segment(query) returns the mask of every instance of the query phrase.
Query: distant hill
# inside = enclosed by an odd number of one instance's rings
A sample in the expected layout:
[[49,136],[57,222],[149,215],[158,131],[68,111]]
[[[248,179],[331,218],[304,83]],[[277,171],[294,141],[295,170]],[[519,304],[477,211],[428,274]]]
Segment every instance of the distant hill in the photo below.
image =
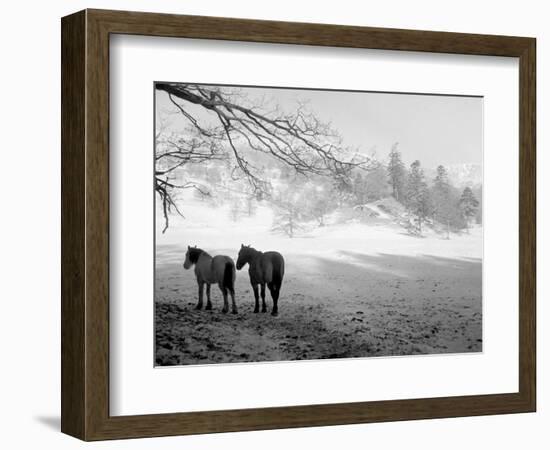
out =
[[[382,199],[353,207],[353,219],[362,223],[372,225],[383,225],[409,229],[412,225],[410,216],[407,212],[406,208],[392,197],[387,197]],[[431,225],[431,219],[426,219],[426,224]],[[342,217],[349,219],[345,215]]]

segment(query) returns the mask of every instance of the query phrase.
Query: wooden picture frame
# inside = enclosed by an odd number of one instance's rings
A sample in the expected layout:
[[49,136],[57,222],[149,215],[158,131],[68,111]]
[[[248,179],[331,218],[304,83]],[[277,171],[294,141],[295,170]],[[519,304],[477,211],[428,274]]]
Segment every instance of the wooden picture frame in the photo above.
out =
[[[99,10],[87,10],[62,18],[62,408],[61,427],[63,432],[84,440],[129,438],[316,426],[526,412],[536,411],[536,332],[535,327],[536,269],[535,53],[536,41],[532,38],[281,22]],[[116,33],[140,35],[375,49],[515,57],[519,58],[519,157],[520,163],[519,222],[519,392],[500,394],[297,406],[236,410],[128,416],[109,416],[109,36]]]

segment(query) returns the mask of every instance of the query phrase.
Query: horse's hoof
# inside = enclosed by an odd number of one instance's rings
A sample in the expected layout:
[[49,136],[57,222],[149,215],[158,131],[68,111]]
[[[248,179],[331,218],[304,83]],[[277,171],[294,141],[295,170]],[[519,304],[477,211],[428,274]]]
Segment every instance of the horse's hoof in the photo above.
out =
[[205,310],[212,310],[212,304],[207,304],[205,308]]
[[195,308],[197,310],[201,310],[203,306],[202,304],[197,304]]
[[224,308],[223,310],[222,308],[222,313],[225,314],[229,311],[228,310]]
[[232,314],[237,315],[238,313],[238,311],[236,310],[232,310]]
[[259,308],[256,308],[252,311],[255,313],[259,313]]
[[264,307],[262,310],[262,313],[266,313],[267,311],[266,307],[265,309]]
[[271,315],[275,317],[276,316],[278,316],[278,311],[273,311],[272,310]]

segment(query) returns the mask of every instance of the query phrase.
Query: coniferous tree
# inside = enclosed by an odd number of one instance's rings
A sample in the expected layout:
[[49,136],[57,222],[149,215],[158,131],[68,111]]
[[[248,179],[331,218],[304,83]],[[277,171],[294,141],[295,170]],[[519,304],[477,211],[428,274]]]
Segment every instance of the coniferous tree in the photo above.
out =
[[361,172],[357,172],[353,178],[353,192],[355,205],[362,205],[368,202],[375,201],[387,196],[388,194],[388,177],[387,170],[383,164],[375,160],[373,160],[368,170],[363,175]]
[[468,231],[469,222],[475,217],[479,206],[479,201],[475,197],[471,188],[467,186],[463,191],[459,201],[459,206],[463,216],[466,222],[466,227]]
[[431,205],[429,191],[427,183],[426,184],[424,173],[418,160],[416,160],[411,164],[407,182],[406,201],[406,205],[409,211],[415,218],[418,233],[422,235],[422,223],[431,212]]
[[364,178],[366,195],[367,201],[373,201],[378,200],[388,195],[387,170],[380,162],[374,161]]
[[483,208],[483,202],[482,185],[478,185],[472,188],[472,190],[475,198],[477,199],[479,203],[475,217],[475,223],[478,224],[482,224],[483,214],[482,212]]
[[397,149],[397,142],[393,146],[389,155],[389,161],[387,169],[388,177],[388,181],[391,187],[392,195],[397,201],[404,202],[406,182],[406,170],[401,158],[401,154]]
[[436,170],[436,176],[434,179],[434,187],[435,187],[445,192],[448,192],[449,190],[450,185],[448,175],[446,168],[443,165],[439,165]]
[[455,201],[453,201],[453,190],[448,178],[448,173],[444,166],[440,165],[437,168],[437,173],[433,183],[432,192],[432,208],[434,219],[446,226],[446,236],[448,240],[450,237],[450,231],[451,223],[456,215],[456,210]]

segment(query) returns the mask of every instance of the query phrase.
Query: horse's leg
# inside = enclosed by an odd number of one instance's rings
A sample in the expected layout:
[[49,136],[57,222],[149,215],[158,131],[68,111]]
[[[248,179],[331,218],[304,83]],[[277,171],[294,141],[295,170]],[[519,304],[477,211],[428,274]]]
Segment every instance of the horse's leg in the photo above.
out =
[[224,304],[222,311],[224,314],[228,312],[229,310],[228,300],[227,289],[222,283],[219,283],[219,287],[222,292],[223,296]]
[[206,291],[207,303],[205,309],[206,310],[211,310],[212,308],[211,298],[211,294],[210,288],[211,290],[211,285],[212,284],[208,283],[206,285]]
[[204,283],[200,281],[198,281],[198,304],[196,305],[196,309],[200,310],[203,306],[203,289]]
[[231,296],[232,302],[232,313],[234,314],[238,314],[238,312],[235,299],[235,292],[233,288],[230,288],[228,289]]
[[266,285],[265,283],[261,283],[261,290],[262,308],[262,313],[263,313],[267,312],[267,308],[265,298],[266,293],[265,288],[266,290]]
[[258,285],[256,284],[252,284],[255,300],[255,304],[254,313],[258,313],[259,311],[259,296]]
[[272,297],[273,303],[273,308],[271,314],[273,316],[277,316],[278,314],[278,307],[279,289],[278,287],[271,284],[272,285],[268,285]]

